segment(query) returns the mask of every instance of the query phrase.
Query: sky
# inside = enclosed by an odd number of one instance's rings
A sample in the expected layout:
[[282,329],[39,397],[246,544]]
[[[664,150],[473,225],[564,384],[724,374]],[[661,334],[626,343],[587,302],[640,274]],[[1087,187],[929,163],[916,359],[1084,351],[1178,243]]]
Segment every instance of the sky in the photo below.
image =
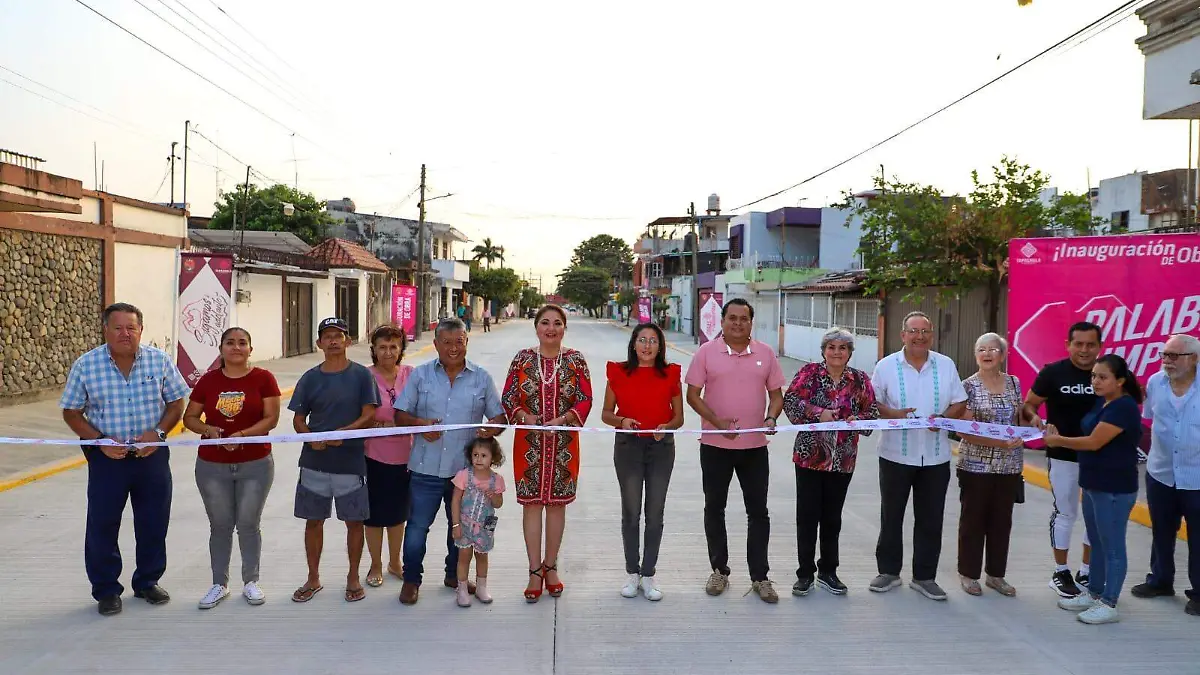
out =
[[[428,203],[428,219],[453,224],[478,243],[486,236],[505,247],[510,268],[540,277],[547,292],[580,240],[604,232],[632,242],[655,217],[684,215],[691,201],[702,211],[708,194],[719,193],[725,212],[805,179],[887,136],[1024,60],[1121,4],[1118,0],[1038,0],[1023,8],[1014,0],[920,0],[759,1],[459,2],[268,0],[0,0],[0,147],[44,158],[43,170],[93,183],[93,142],[104,165],[107,191],[150,201],[168,202],[167,159],[173,140],[181,157],[185,119],[221,148],[194,134],[189,143],[188,200],[194,215],[210,215],[217,189],[232,190],[252,164],[256,183],[293,182],[322,199],[352,197],[360,211],[415,218],[420,165],[427,164],[429,195],[454,194]],[[1106,177],[1187,165],[1187,122],[1141,120],[1144,60],[1134,42],[1146,29],[1135,15],[1084,42],[1048,55],[912,131],[818,180],[753,207],[758,210],[835,203],[843,192],[867,189],[878,172],[965,193],[972,169],[985,170],[1007,154],[1048,173],[1058,189],[1080,192]],[[196,72],[191,72],[90,11],[82,1]],[[182,199],[181,161],[176,173],[176,200]]]

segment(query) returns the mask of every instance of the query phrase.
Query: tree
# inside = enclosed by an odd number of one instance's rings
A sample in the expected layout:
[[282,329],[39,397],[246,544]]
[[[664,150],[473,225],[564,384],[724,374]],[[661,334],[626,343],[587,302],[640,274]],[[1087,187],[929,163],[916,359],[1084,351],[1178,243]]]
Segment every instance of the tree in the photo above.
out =
[[[324,203],[318,200],[310,193],[299,191],[287,185],[277,184],[263,190],[252,184],[248,189],[243,185],[233,192],[222,193],[214,205],[214,214],[208,225],[209,229],[231,230],[235,228],[257,231],[291,232],[308,244],[314,245],[326,238],[326,227],[336,221],[324,211]],[[284,203],[293,204],[294,212],[291,216],[284,215]]]
[[1101,217],[1092,215],[1090,197],[1084,194],[1063,193],[1049,208],[1049,216],[1055,233],[1066,232],[1074,235],[1083,236],[1115,233],[1120,228],[1109,227],[1109,221]]
[[522,310],[539,307],[545,303],[545,298],[537,289],[527,286],[522,289],[520,299],[520,306]]
[[473,256],[473,260],[477,262],[482,260],[487,262],[486,263],[489,270],[491,263],[497,259],[501,259],[503,255],[501,247],[494,246],[490,238],[485,238],[481,244],[476,246],[472,249]]
[[593,316],[597,316],[597,311],[608,302],[611,285],[611,275],[607,270],[596,267],[581,265],[573,265],[559,275],[558,293],[574,303],[589,311]]
[[628,244],[622,240],[607,234],[600,234],[586,240],[576,247],[571,263],[571,267],[589,267],[596,268],[606,271],[609,277],[615,279],[623,278],[633,264],[633,253]]
[[991,180],[983,180],[977,172],[972,172],[973,191],[966,197],[946,196],[932,186],[877,178],[874,184],[881,194],[866,200],[857,200],[847,193],[844,205],[862,218],[860,249],[867,274],[865,288],[871,293],[908,287],[907,296],[917,295],[919,286],[940,286],[942,299],[984,284],[989,290],[988,330],[997,331],[1000,289],[1007,272],[1009,239],[1037,236],[1056,224],[1056,218],[1071,228],[1083,227],[1078,199],[1068,194],[1061,206],[1047,206],[1039,198],[1049,179],[1044,174],[1005,156],[992,170]]
[[618,306],[625,309],[625,325],[628,326],[630,316],[633,306],[637,303],[639,295],[638,290],[631,288],[624,288],[619,292],[617,302]]
[[516,301],[520,295],[521,286],[519,279],[513,271],[505,268],[489,269],[480,269],[477,263],[472,263],[469,281],[464,285],[464,289],[470,294],[480,297],[489,305],[494,301],[503,306]]

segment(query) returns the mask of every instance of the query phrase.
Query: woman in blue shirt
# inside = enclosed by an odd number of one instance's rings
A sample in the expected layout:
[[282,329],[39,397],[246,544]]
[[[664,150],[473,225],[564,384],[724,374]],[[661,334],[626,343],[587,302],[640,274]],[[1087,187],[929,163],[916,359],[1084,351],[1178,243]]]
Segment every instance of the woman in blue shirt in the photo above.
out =
[[1049,447],[1061,447],[1079,451],[1079,482],[1083,492],[1083,516],[1092,547],[1091,568],[1087,593],[1058,601],[1060,608],[1081,612],[1076,618],[1091,625],[1119,621],[1116,604],[1127,573],[1126,530],[1129,516],[1138,494],[1138,445],[1142,431],[1138,405],[1143,399],[1143,391],[1123,358],[1110,353],[1097,360],[1092,371],[1092,386],[1099,400],[1082,421],[1082,430],[1087,436],[1072,438],[1062,437],[1052,425],[1047,425],[1044,440]]

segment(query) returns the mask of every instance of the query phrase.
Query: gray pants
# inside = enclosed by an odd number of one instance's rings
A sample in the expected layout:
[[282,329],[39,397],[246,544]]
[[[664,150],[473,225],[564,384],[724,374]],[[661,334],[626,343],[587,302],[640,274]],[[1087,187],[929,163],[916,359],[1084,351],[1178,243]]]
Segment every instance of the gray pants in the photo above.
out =
[[242,562],[242,582],[259,581],[262,536],[260,528],[261,517],[274,477],[274,458],[268,457],[250,462],[229,464],[209,462],[198,458],[195,470],[196,481],[210,522],[209,548],[214,585],[228,586],[234,529],[236,525]]
[[[649,577],[654,576],[663,532],[665,503],[675,458],[674,437],[669,435],[659,442],[647,437],[639,437],[628,434],[618,434],[615,441],[614,463],[621,493],[622,511],[622,533],[627,573]],[[639,566],[639,532],[644,492],[645,500],[645,538],[641,562]]]

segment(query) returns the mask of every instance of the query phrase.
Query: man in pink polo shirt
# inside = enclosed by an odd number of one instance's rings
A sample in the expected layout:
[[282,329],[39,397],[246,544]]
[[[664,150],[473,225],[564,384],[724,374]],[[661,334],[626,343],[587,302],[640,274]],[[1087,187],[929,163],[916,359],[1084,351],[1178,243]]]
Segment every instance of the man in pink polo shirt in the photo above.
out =
[[[747,558],[753,590],[765,602],[774,603],[779,599],[768,576],[768,548],[770,524],[767,502],[769,463],[766,434],[773,435],[777,417],[782,413],[785,378],[775,354],[769,346],[750,337],[753,321],[753,307],[739,297],[726,303],[722,311],[722,336],[701,346],[690,363],[686,376],[688,404],[702,417],[702,430],[726,430],[726,434],[703,434],[700,449],[703,489],[705,498],[704,523],[710,561],[713,571],[705,585],[708,595],[720,595],[728,585],[730,570],[725,515],[730,482],[736,472],[742,490],[748,518]],[[739,429],[768,428],[770,432],[739,433]]]

